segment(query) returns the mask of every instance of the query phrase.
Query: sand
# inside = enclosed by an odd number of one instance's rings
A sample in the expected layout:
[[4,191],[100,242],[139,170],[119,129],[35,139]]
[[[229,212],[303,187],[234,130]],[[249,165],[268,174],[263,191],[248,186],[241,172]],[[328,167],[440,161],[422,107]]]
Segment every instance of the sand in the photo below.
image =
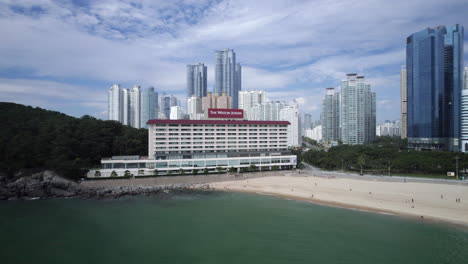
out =
[[[382,181],[375,179],[357,179],[349,178],[304,176],[306,177],[290,176],[281,176],[277,177],[267,177],[235,181],[211,183],[210,187],[219,190],[249,192],[254,193],[274,195],[322,204],[402,215],[417,217],[417,219],[443,221],[468,226],[468,185],[461,185],[442,183],[403,182]],[[460,202],[455,201],[460,198]]]

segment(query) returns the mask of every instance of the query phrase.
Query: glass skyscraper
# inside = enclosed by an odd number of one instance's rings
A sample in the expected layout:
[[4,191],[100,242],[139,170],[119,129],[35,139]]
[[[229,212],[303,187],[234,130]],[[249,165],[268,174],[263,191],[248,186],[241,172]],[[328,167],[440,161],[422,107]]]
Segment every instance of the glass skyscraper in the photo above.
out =
[[187,65],[187,97],[197,96],[198,97],[202,97],[207,95],[207,67],[203,63],[199,63],[195,65]]
[[147,124],[146,124],[148,120],[155,119],[157,119],[158,115],[158,93],[154,91],[154,87],[149,87],[147,88],[142,90],[141,93],[141,104],[140,119],[140,123],[141,127],[146,128],[148,128]]
[[232,108],[238,108],[238,92],[241,91],[241,65],[236,62],[236,53],[231,49],[223,49],[225,50],[215,52],[216,57],[215,60],[215,93],[221,95],[223,91],[229,96],[233,99],[231,104]]
[[407,69],[407,125],[408,147],[416,149],[436,149],[454,151],[460,151],[461,98],[463,63],[463,28],[460,24],[452,26],[441,26],[434,28],[429,28],[413,34],[407,38],[407,49],[406,53]]

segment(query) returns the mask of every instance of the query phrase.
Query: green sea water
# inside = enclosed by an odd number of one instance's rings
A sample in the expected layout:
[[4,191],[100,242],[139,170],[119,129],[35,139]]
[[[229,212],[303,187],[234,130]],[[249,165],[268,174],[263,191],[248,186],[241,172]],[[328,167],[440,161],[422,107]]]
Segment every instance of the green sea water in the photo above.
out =
[[272,197],[246,194],[218,192],[196,192],[185,194],[171,194],[164,197],[134,197],[100,200],[61,199],[26,201],[0,201],[0,263],[101,263],[301,263],[468,263],[468,231],[462,228],[387,215],[315,205],[303,202]]

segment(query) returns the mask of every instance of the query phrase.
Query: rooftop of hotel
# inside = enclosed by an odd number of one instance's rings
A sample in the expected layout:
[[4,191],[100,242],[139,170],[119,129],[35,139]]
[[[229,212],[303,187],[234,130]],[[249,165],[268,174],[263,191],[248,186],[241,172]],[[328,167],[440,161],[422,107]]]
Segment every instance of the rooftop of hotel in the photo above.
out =
[[147,124],[230,124],[253,125],[290,125],[290,122],[286,121],[266,121],[244,120],[176,120],[158,119],[148,120]]

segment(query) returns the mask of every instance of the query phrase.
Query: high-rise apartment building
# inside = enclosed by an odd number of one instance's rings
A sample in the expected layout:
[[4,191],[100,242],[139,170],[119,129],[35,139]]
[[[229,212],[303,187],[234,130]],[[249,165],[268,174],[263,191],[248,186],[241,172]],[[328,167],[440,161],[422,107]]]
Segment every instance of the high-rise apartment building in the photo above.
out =
[[114,84],[109,88],[108,95],[108,120],[113,120],[121,122],[123,121],[123,111],[122,107],[123,101],[122,91],[119,84]]
[[253,118],[252,107],[255,105],[263,103],[267,101],[267,99],[266,92],[261,90],[254,90],[250,91],[239,91],[239,99],[238,108],[244,110],[244,117],[249,120],[254,120]]
[[371,92],[370,85],[365,83],[364,76],[358,76],[354,74],[347,74],[347,79],[342,81],[341,85],[340,102],[340,123],[341,135],[340,140],[345,144],[360,144],[369,143],[375,140],[376,132],[376,100],[375,93]]
[[129,110],[130,114],[129,117],[129,125],[135,128],[141,128],[141,98],[141,91],[140,86],[133,86],[131,90],[129,92]]
[[192,120],[199,120],[203,119],[204,116],[203,115],[201,98],[196,96],[192,96],[187,99],[187,114],[189,119]]
[[463,80],[463,84],[461,108],[461,140],[462,142],[461,147],[461,151],[464,152],[468,152],[468,67],[465,67],[464,70]]
[[314,140],[318,142],[318,141],[322,141],[322,125],[318,125],[313,128],[305,129],[304,134],[304,136]]
[[223,49],[225,50],[215,52],[215,93],[220,95],[224,92],[231,97],[231,104],[232,108],[238,108],[238,92],[241,91],[241,65],[236,62],[236,53],[231,49]]
[[278,101],[275,101],[271,102],[265,102],[252,106],[250,112],[251,110],[251,120],[255,120],[274,121],[280,120],[280,110],[286,106],[287,104],[284,102]]
[[322,140],[327,141],[339,141],[340,139],[340,93],[336,92],[334,88],[326,88],[326,94],[322,102],[321,125],[322,123]]
[[154,119],[158,117],[158,94],[155,92],[153,86],[143,90],[138,86],[134,86],[130,89],[121,89],[119,84],[113,84],[109,90],[109,120],[115,120],[121,122],[122,124],[137,128],[143,127],[147,128],[146,123],[149,119]]
[[180,106],[172,106],[170,110],[170,119],[173,120],[177,120],[184,119],[184,115]]
[[304,132],[306,129],[310,129],[314,128],[312,126],[312,116],[309,114],[304,114],[303,124],[302,128]]
[[158,107],[159,109],[158,100],[158,93],[154,91],[154,87],[148,87],[148,88],[141,90],[141,94],[140,98],[141,102],[140,109],[140,126],[146,128],[148,128],[147,121],[153,119],[157,119],[158,115]]
[[382,124],[377,125],[376,130],[376,135],[379,136],[387,136],[392,137],[396,136],[401,137],[401,130],[402,124],[400,120],[393,121],[393,122],[387,120]]
[[401,138],[406,140],[407,136],[407,72],[406,65],[401,67],[400,78],[401,98],[401,121],[402,125],[401,130]]
[[227,96],[225,92],[223,92],[219,95],[217,94],[213,94],[210,92],[208,92],[206,97],[201,98],[202,108],[202,112],[206,115],[209,108],[214,108],[231,109],[231,97]]
[[280,111],[279,116],[279,120],[287,121],[291,124],[288,126],[288,139],[287,137],[288,146],[301,146],[302,144],[301,115],[298,108],[298,105],[294,103],[293,105],[283,107]]
[[195,96],[202,97],[207,95],[207,68],[203,63],[199,63],[195,65],[187,65],[187,97]]
[[429,28],[413,34],[407,38],[406,55],[407,77],[407,125],[408,147],[415,149],[435,149],[453,151],[460,151],[461,111],[462,80],[463,68],[463,38],[464,30],[462,25],[455,25],[451,26],[441,26],[434,28]]
[[129,121],[130,119],[130,100],[129,89],[122,89],[122,115],[123,117],[122,124],[126,125],[130,125]]
[[170,117],[171,107],[179,105],[178,102],[177,98],[173,95],[165,95],[165,94],[161,96],[160,103],[160,111],[164,114],[165,118],[166,119],[170,119]]

